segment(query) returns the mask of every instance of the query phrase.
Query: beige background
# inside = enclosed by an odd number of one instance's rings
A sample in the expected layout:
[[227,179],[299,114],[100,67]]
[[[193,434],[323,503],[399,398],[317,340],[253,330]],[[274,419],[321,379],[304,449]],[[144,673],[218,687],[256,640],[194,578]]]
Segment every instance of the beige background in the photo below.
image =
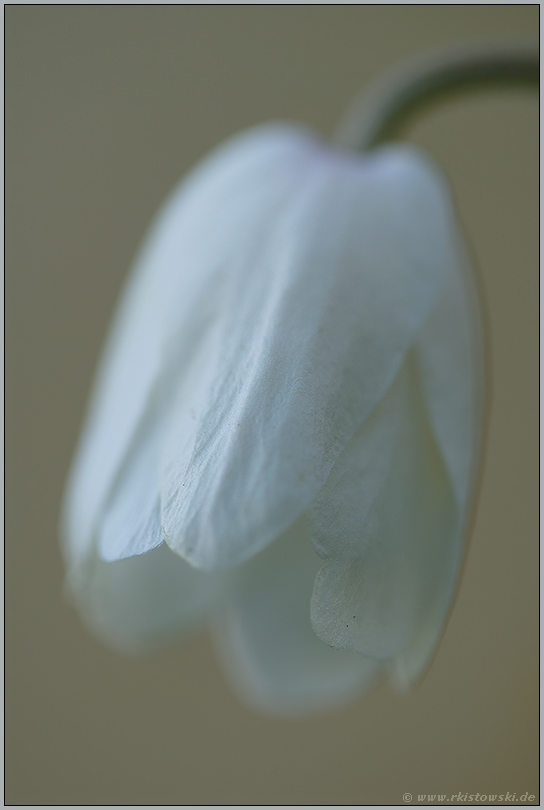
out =
[[56,539],[59,501],[97,355],[117,293],[151,215],[173,185],[205,153],[233,132],[269,119],[296,119],[330,134],[352,98],[371,77],[405,56],[467,36],[538,33],[538,5],[76,6],[11,5],[6,9],[7,195],[7,296],[6,771],[8,804],[402,804],[402,794],[443,793],[537,793],[537,271],[537,95],[531,91],[494,92],[453,102],[420,120],[409,137],[433,154],[450,176],[465,226],[479,261],[487,297],[493,353],[494,396],[486,468],[476,526],[457,603],[434,664],[420,687],[409,698],[396,697],[386,686],[336,712],[308,719],[286,720],[259,716],[238,703],[227,688],[206,635],[155,657],[134,662],[118,659],[88,634],[62,596],[62,566]]

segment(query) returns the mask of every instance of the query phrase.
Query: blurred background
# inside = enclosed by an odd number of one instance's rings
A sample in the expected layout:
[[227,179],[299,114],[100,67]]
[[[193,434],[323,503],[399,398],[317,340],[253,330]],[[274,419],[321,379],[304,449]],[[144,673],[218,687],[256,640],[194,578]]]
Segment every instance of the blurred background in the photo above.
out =
[[182,646],[136,662],[120,659],[89,635],[62,596],[63,572],[57,537],[59,504],[93,372],[116,297],[151,217],[176,182],[215,145],[239,130],[271,119],[298,120],[329,136],[353,98],[370,79],[403,58],[458,39],[492,35],[538,35],[538,5],[11,5],[6,7],[6,476],[6,804],[402,804],[402,795],[463,792],[537,794],[538,446],[538,112],[536,92],[516,89],[475,94],[438,107],[411,127],[408,138],[432,154],[448,174],[483,278],[492,346],[493,399],[487,456],[476,523],[455,608],[432,668],[413,694],[399,698],[385,685],[342,709],[302,720],[260,716],[238,702],[225,683],[206,633]]

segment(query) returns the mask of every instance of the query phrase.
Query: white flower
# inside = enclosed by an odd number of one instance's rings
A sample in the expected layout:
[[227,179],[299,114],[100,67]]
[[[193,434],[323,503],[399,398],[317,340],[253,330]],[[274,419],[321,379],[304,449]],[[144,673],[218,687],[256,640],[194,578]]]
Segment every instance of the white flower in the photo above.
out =
[[300,127],[278,125],[259,128],[232,140],[196,169],[161,210],[125,291],[102,362],[86,426],[65,498],[64,533],[69,587],[89,625],[118,648],[141,649],[211,619],[225,662],[243,696],[262,708],[305,711],[347,699],[387,670],[400,687],[410,686],[427,664],[441,633],[455,589],[473,498],[482,435],[481,331],[476,292],[445,181],[429,161],[411,147],[390,145],[363,156],[328,146]]

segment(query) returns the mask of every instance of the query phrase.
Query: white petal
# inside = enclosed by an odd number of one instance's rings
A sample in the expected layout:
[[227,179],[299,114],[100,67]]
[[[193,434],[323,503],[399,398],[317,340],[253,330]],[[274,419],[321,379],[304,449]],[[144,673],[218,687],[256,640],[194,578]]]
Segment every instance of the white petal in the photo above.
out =
[[448,474],[428,422],[415,358],[412,352],[391,388],[339,460],[309,513],[315,545],[321,555],[329,558],[317,577],[312,602],[312,623],[317,634],[328,643],[382,659],[390,659],[421,641],[420,635],[441,627],[451,599],[458,569],[461,550],[459,527],[460,520]]
[[327,708],[347,700],[371,686],[382,668],[379,663],[352,652],[334,650],[318,639],[312,630],[310,620],[310,600],[313,583],[320,561],[312,548],[305,519],[301,518],[275,544],[245,566],[246,578],[234,602],[216,623],[216,636],[219,649],[235,688],[243,699],[263,711],[297,713]]
[[77,566],[68,574],[68,595],[76,602],[83,616],[94,632],[119,651],[132,653],[141,652],[182,637],[210,618],[210,614],[222,604],[237,584],[233,572],[204,573],[195,570],[164,544],[148,553],[114,562],[106,562],[92,554],[82,566]]
[[[221,228],[214,242],[216,256],[227,256],[217,319],[217,354],[209,353],[204,375],[209,377],[208,390],[201,389],[197,417],[189,431],[183,395],[179,396],[164,442],[162,486],[163,525],[169,545],[197,567],[211,569],[235,565],[251,557],[286,529],[320,490],[339,454],[386,391],[438,296],[451,252],[452,233],[449,206],[441,181],[423,159],[407,148],[385,149],[365,159],[332,150],[299,135],[288,140],[281,160],[264,155],[262,199],[254,183],[232,182],[228,220],[234,222],[231,235]],[[183,255],[208,278],[210,252],[188,234]],[[187,387],[181,374],[176,375],[181,390]]]
[[[469,526],[482,461],[485,407],[485,393],[484,334],[478,288],[464,248],[460,241],[457,254],[452,257],[452,264],[443,292],[417,341],[417,358],[430,421],[450,477],[459,515],[454,543],[460,558]],[[401,689],[410,688],[421,675],[432,655],[443,630],[445,620],[452,597],[452,588],[446,579],[442,600],[431,610],[420,616],[409,643],[395,659],[391,672],[395,685]]]
[[[182,184],[160,212],[141,252],[123,296],[100,365],[85,428],[69,479],[63,507],[63,533],[68,561],[82,559],[89,551],[104,509],[128,456],[145,431],[141,427],[158,403],[167,403],[172,379],[191,359],[195,349],[220,307],[222,290],[221,275],[229,264],[228,243],[235,225],[240,224],[239,210],[230,210],[230,193],[237,182],[253,187],[260,198],[268,194],[262,173],[263,155],[270,161],[276,153],[285,154],[284,140],[291,142],[293,135],[289,128],[267,127],[237,138],[223,146]],[[199,262],[184,250],[188,237],[200,245]],[[138,540],[132,553],[139,553],[143,550]],[[130,542],[119,541],[126,553]],[[281,187],[281,165],[276,180]]]
[[460,509],[467,515],[470,508],[480,464],[483,432],[485,370],[484,355],[484,335],[480,300],[475,277],[468,260],[464,246],[460,240],[446,279],[443,292],[417,339],[417,351],[427,405],[437,440],[450,474]]

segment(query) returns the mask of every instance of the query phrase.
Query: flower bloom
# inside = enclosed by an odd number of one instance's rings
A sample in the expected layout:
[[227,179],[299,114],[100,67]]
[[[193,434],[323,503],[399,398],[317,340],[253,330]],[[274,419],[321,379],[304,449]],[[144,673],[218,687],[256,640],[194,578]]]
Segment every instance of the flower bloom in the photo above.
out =
[[126,287],[99,371],[87,421],[67,489],[64,512],[64,544],[69,588],[89,625],[118,649],[139,650],[176,637],[200,622],[212,621],[221,655],[241,695],[258,706],[278,711],[308,710],[348,699],[387,671],[398,686],[407,689],[425,668],[441,633],[455,590],[474,493],[482,434],[482,340],[477,296],[447,185],[431,162],[410,146],[386,146],[363,156],[331,147],[300,127],[273,124],[241,135],[220,148],[179,187],[158,216]]

